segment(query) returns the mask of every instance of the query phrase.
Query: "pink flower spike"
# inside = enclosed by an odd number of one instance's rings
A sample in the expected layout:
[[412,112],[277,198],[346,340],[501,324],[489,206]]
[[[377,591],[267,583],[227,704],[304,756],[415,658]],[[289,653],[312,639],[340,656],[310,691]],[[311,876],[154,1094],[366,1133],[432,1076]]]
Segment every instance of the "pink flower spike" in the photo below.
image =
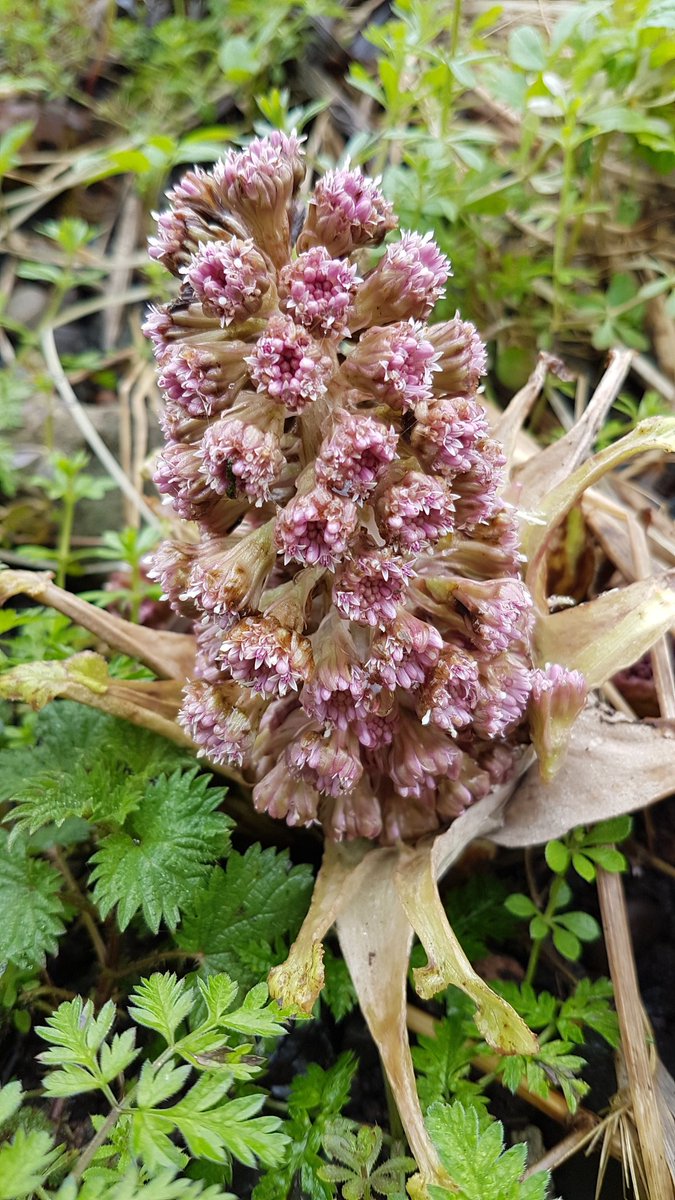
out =
[[401,559],[394,557],[387,549],[379,549],[373,544],[364,543],[363,547],[356,548],[351,559],[344,563],[337,574],[332,593],[333,603],[346,619],[361,625],[383,628],[395,621],[399,606],[404,600],[408,582],[414,575],[413,568]]
[[473,324],[462,321],[457,313],[452,320],[433,325],[428,328],[428,338],[437,353],[438,372],[434,379],[434,390],[437,395],[472,395],[478,387],[481,377],[486,374],[487,364],[486,348]]
[[451,594],[468,612],[470,622],[479,652],[489,657],[501,654],[516,644],[522,647],[528,644],[533,622],[533,603],[529,591],[518,577],[484,581],[458,580]]
[[419,471],[408,471],[399,483],[384,487],[376,502],[376,515],[378,527],[382,536],[388,543],[401,551],[417,554],[451,532],[454,527],[454,510],[453,495],[444,483]]
[[532,671],[528,666],[510,654],[504,654],[481,667],[478,703],[474,712],[474,729],[479,736],[490,740],[501,737],[512,730],[523,718],[527,707],[532,685]]
[[333,569],[346,553],[358,523],[358,510],[351,500],[332,493],[322,485],[317,485],[312,490],[295,496],[278,514],[276,528],[276,543],[286,563],[293,561],[306,566],[321,566]]
[[223,326],[230,325],[233,321],[240,322],[258,314],[269,290],[271,281],[266,263],[252,241],[233,238],[228,241],[211,242],[202,245],[190,261],[185,271],[186,281],[192,288],[205,313],[218,319]]
[[230,629],[221,645],[220,654],[223,669],[237,681],[266,697],[283,697],[290,691],[297,691],[311,673],[312,660],[311,647],[308,639],[284,627],[272,617],[259,615],[245,618]]
[[295,134],[288,135],[275,129],[268,137],[254,139],[243,151],[229,151],[223,160],[216,165],[213,173],[224,202],[241,216],[261,249],[269,256],[276,267],[282,267],[288,260],[290,249],[290,211],[294,194],[304,176],[305,164],[300,141]]
[[211,684],[221,684],[225,682],[220,650],[225,631],[223,627],[214,620],[208,617],[203,617],[195,622],[193,630],[196,644],[196,653],[194,669],[194,676]]
[[278,315],[270,318],[265,333],[258,339],[251,354],[245,358],[251,377],[259,392],[264,392],[292,413],[300,413],[310,404],[325,394],[333,366],[331,358],[322,352],[321,347],[309,333],[286,316]]
[[361,666],[347,625],[341,621],[331,612],[312,639],[314,670],[301,695],[301,703],[308,715],[322,724],[326,723],[346,732],[356,719],[365,715],[371,707],[374,699],[367,675]]
[[483,407],[471,399],[460,398],[444,398],[421,404],[415,408],[415,424],[411,438],[412,446],[428,463],[431,470],[446,475],[470,471],[477,457],[472,453],[480,440],[488,436],[487,416]]
[[354,789],[346,795],[337,796],[331,801],[325,801],[322,811],[323,822],[333,840],[338,841],[366,838],[372,840],[378,837],[382,828],[382,818],[379,800],[366,778],[362,777]]
[[197,552],[197,546],[191,543],[165,540],[155,549],[149,559],[148,579],[159,582],[162,590],[162,598],[168,600],[173,610],[180,615],[192,618],[198,613],[194,604],[183,599]]
[[253,803],[256,812],[264,812],[274,819],[284,819],[289,826],[294,827],[312,825],[318,818],[319,795],[311,785],[290,775],[283,758],[273,767],[253,789]]
[[174,274],[178,274],[181,267],[189,259],[193,244],[189,227],[191,215],[190,210],[184,207],[172,207],[159,214],[153,214],[157,222],[157,234],[148,239],[148,254],[151,259],[161,263]]
[[160,362],[158,381],[160,387],[171,401],[183,408],[187,415],[196,419],[206,419],[218,413],[230,405],[232,396],[245,380],[246,368],[242,355],[230,351],[225,362],[207,347],[173,344],[164,353]]
[[400,241],[388,245],[382,258],[375,268],[365,279],[356,296],[354,317],[350,322],[352,330],[368,324],[380,325],[412,318],[419,320],[428,317],[437,302],[444,294],[446,281],[451,273],[449,260],[439,249],[430,233],[422,235],[414,232],[403,232]]
[[298,240],[298,250],[304,251],[318,244],[324,245],[332,255],[347,255],[360,246],[379,243],[397,224],[391,203],[386,200],[379,187],[379,180],[370,179],[357,170],[344,168],[326,172],[317,182],[310,202],[305,225]]
[[422,323],[411,320],[383,327],[374,327],[364,333],[353,352],[342,366],[340,374],[350,385],[370,393],[380,401],[399,411],[406,411],[431,398],[433,378],[437,353],[427,336],[428,330]]
[[245,494],[257,507],[270,500],[270,489],[283,470],[286,461],[281,450],[280,434],[283,428],[283,419],[278,406],[268,405],[268,409],[252,404],[229,416],[224,416],[209,426],[203,437],[199,454],[201,461],[200,470],[211,488],[219,495]]
[[319,793],[335,797],[351,792],[357,785],[363,773],[363,767],[360,760],[358,743],[353,736],[334,730],[327,734],[320,732],[307,732],[287,747],[284,758],[287,769],[293,778],[307,782]]
[[332,257],[323,246],[314,246],[282,269],[279,278],[279,288],[284,308],[291,314],[295,322],[312,331],[340,338],[348,333],[347,319],[358,282],[357,270],[355,266],[343,260]]
[[396,738],[386,752],[386,769],[398,794],[403,797],[422,797],[428,792],[434,795],[439,779],[458,774],[462,755],[449,736],[433,726],[423,726],[409,713],[403,711],[396,733]]
[[398,435],[395,429],[375,418],[340,410],[337,415],[334,431],[321,445],[315,467],[317,481],[335,492],[362,501],[371,493],[388,465],[396,456]]
[[490,521],[500,509],[502,503],[498,494],[504,484],[506,460],[499,443],[490,438],[483,438],[469,454],[473,462],[468,471],[454,475],[452,484],[456,497],[456,520],[457,528],[470,531]]
[[192,601],[201,612],[216,617],[221,624],[232,624],[238,618],[257,606],[276,557],[273,544],[274,521],[243,536],[211,539],[203,543],[192,567],[187,588],[181,599]]
[[240,767],[248,756],[252,748],[258,714],[256,708],[246,701],[239,688],[232,684],[212,685],[203,680],[194,680],[186,684],[183,693],[183,702],[178,718],[179,722],[198,747],[198,755],[208,757],[213,763],[227,763]]
[[459,646],[446,644],[437,664],[427,679],[418,699],[417,710],[424,724],[430,721],[442,729],[452,734],[470,724],[479,696],[479,674],[476,660]]
[[436,666],[443,646],[443,639],[435,626],[421,620],[402,608],[393,623],[384,631],[376,633],[371,644],[371,654],[366,666],[372,677],[391,692],[398,686],[408,690],[415,689],[424,683],[431,670]]
[[153,481],[160,494],[170,498],[172,506],[177,514],[185,520],[194,520],[198,518],[202,507],[212,504],[215,498],[213,492],[199,470],[198,445],[186,445],[176,442],[168,442],[156,459]]
[[588,693],[588,686],[584,677],[580,672],[568,669],[558,664],[548,664],[544,670],[534,670],[528,712],[532,739],[539,761],[541,775],[546,782],[550,782],[560,768],[566,751],[572,725],[584,707]]

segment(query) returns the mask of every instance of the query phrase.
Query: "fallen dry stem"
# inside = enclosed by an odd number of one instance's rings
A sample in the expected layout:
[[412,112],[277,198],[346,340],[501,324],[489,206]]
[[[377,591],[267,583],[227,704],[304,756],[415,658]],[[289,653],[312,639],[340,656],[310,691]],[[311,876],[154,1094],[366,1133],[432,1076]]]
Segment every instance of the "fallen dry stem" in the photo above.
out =
[[633,1117],[639,1138],[642,1159],[650,1200],[673,1200],[673,1185],[665,1152],[664,1133],[659,1109],[654,1071],[650,1064],[647,1043],[647,1023],[640,996],[621,875],[598,868],[597,884],[605,941],[615,996],[615,1001],[621,1035],[621,1043],[631,1097]]

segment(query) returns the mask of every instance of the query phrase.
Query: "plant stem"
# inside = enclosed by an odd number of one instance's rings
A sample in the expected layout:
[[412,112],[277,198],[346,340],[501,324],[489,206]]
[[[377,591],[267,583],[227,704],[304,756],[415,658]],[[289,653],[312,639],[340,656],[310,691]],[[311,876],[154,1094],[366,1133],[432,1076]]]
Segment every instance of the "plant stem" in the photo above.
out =
[[461,15],[462,0],[454,0],[451,30],[451,56],[454,57],[456,55],[458,47]]
[[65,587],[70,558],[72,534],[76,502],[74,486],[74,479],[69,477],[67,489],[62,499],[62,508],[60,516],[60,524],[57,555],[56,585],[61,587]]
[[382,1076],[384,1081],[385,1091],[389,1121],[390,1133],[393,1140],[400,1141],[403,1145],[407,1145],[407,1139],[393,1092],[386,1073],[383,1069]]
[[94,1157],[97,1151],[105,1142],[109,1134],[122,1112],[121,1107],[114,1107],[110,1112],[97,1132],[87,1145],[71,1172],[72,1177],[76,1180],[80,1179]]
[[566,240],[568,213],[573,182],[575,163],[574,147],[571,142],[571,130],[567,129],[563,131],[564,137],[563,164],[563,176],[555,231],[553,251],[553,280],[554,296],[552,320],[552,331],[556,332],[560,325],[563,304],[561,277],[565,268],[566,256]]
[[142,581],[139,556],[136,553],[130,563],[130,611],[129,616],[132,623],[137,624],[139,623],[140,610],[142,601]]
[[[556,874],[552,882],[546,907],[542,915],[544,920],[549,924],[557,905],[557,901],[561,888],[565,881],[565,874]],[[542,948],[546,938],[540,938],[533,941],[532,947],[524,980],[524,985],[531,985],[533,982]]]

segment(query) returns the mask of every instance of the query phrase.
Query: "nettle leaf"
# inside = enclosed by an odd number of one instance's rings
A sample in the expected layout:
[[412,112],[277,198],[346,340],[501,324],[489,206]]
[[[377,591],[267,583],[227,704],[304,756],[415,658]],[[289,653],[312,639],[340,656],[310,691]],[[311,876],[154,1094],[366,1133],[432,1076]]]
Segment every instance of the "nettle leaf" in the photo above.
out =
[[0,1145],[0,1200],[27,1200],[45,1181],[61,1156],[62,1150],[53,1146],[52,1137],[45,1131],[34,1130],[28,1131],[20,1127],[10,1142]]
[[35,720],[36,746],[11,748],[0,751],[0,800],[12,799],[16,803],[10,814],[15,829],[32,833],[49,824],[60,825],[70,816],[120,825],[141,800],[146,782],[180,763],[190,766],[195,762],[185,751],[153,733],[72,701],[57,700],[42,710]]
[[63,881],[58,872],[47,862],[29,854],[24,839],[18,839],[10,849],[7,831],[0,827],[0,910],[2,917],[0,924],[0,960],[8,961],[22,969],[42,967],[47,953],[56,953],[58,937],[64,932],[65,909],[59,894]]
[[278,853],[272,848],[264,850],[256,843],[242,855],[235,852],[230,854],[225,869],[217,868],[210,873],[208,884],[192,898],[177,937],[178,944],[189,953],[202,955],[206,973],[227,972],[245,988],[258,981],[260,973],[252,974],[247,963],[252,946],[264,958],[268,969],[282,957],[285,947],[295,934],[308,906],[312,883],[311,869],[306,866],[291,867],[287,852]]
[[538,1174],[523,1182],[522,1178],[526,1165],[526,1147],[522,1142],[505,1151],[502,1125],[455,1101],[452,1105],[432,1104],[426,1118],[427,1126],[443,1165],[459,1189],[451,1191],[443,1187],[429,1185],[429,1194],[432,1200],[509,1200],[545,1200],[549,1179],[548,1173]]
[[195,892],[206,880],[210,864],[227,851],[232,820],[216,810],[222,801],[223,789],[209,787],[209,777],[194,770],[162,776],[148,788],[136,811],[130,815],[123,830],[104,838],[92,859],[94,866],[91,878],[94,886],[94,898],[104,918],[116,905],[118,924],[123,931],[137,912],[141,911],[148,927],[156,934],[163,919],[172,931]]

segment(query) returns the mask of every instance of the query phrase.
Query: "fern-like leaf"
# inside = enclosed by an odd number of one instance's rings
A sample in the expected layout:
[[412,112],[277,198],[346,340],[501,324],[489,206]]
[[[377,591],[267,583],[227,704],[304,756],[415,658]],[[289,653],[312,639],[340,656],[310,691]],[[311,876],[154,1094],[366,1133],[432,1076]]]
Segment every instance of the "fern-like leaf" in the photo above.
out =
[[45,1181],[61,1156],[61,1148],[53,1146],[52,1137],[45,1131],[34,1130],[27,1131],[20,1127],[10,1142],[0,1145],[0,1200],[27,1200]]
[[526,1146],[521,1143],[505,1151],[502,1125],[455,1101],[452,1105],[432,1104],[426,1119],[430,1134],[436,1146],[442,1163],[459,1190],[453,1191],[431,1185],[429,1189],[431,1200],[545,1200],[549,1178],[548,1173],[539,1173],[523,1181],[522,1177],[526,1166]]
[[195,1001],[195,991],[187,986],[185,980],[178,980],[175,974],[171,973],[162,974],[156,973],[150,977],[142,980],[131,995],[130,1000],[129,1014],[138,1023],[159,1033],[169,1046],[173,1045],[176,1031],[181,1023],[191,1011]]

